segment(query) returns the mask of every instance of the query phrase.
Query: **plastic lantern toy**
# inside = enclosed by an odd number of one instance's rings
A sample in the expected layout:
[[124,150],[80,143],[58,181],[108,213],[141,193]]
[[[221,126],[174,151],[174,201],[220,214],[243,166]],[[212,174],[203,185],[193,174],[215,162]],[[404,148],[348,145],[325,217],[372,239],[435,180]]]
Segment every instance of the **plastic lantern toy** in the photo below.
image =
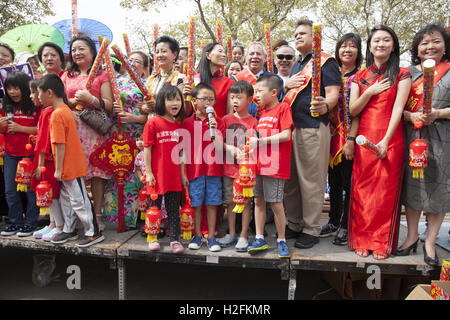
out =
[[41,167],[42,181],[37,185],[36,190],[36,205],[41,208],[40,209],[40,214],[43,215],[48,215],[50,212],[50,208],[52,204],[53,192],[51,185],[48,181],[45,180],[45,173],[46,169],[45,167]]
[[253,188],[256,183],[255,181],[256,177],[256,164],[251,162],[249,154],[250,147],[248,143],[248,138],[247,143],[244,148],[245,152],[245,156],[244,160],[239,165],[239,176],[240,184],[243,188],[242,192],[243,196],[248,198],[253,196]]
[[157,235],[158,235],[160,231],[161,219],[161,212],[155,204],[155,202],[158,197],[158,195],[153,193],[150,198],[153,200],[153,206],[148,209],[146,213],[146,218],[145,231],[147,234],[147,243],[155,241],[157,241]]
[[5,146],[5,138],[3,134],[0,134],[0,166],[3,166],[4,162],[3,158],[6,153]]
[[[30,182],[32,177],[33,171],[33,165],[32,161],[28,158],[23,158],[18,164],[16,174],[15,181],[17,184],[17,191],[27,192],[27,186]],[[27,151],[32,149],[32,145],[28,143],[26,146]]]
[[[423,174],[423,170],[427,167],[428,151],[428,146],[426,142],[422,139],[420,139],[420,131],[419,133],[419,138],[415,140],[410,144],[409,159],[409,164],[413,171],[413,175],[412,173],[413,178],[418,179],[423,179],[424,175]],[[420,129],[424,123],[418,122],[414,124],[414,129]]]
[[244,197],[243,194],[243,188],[238,177],[233,182],[233,201],[236,205],[233,210],[234,213],[241,213],[244,211],[245,205],[248,201],[248,197]]
[[150,204],[150,200],[149,196],[147,192],[147,188],[145,186],[139,193],[139,210],[141,213],[141,220],[145,220],[145,214]]
[[191,205],[191,201],[189,195],[188,189],[186,189],[185,194],[185,203],[180,212],[181,218],[181,226],[182,236],[184,240],[189,240],[192,238],[192,234],[194,229],[194,210]]

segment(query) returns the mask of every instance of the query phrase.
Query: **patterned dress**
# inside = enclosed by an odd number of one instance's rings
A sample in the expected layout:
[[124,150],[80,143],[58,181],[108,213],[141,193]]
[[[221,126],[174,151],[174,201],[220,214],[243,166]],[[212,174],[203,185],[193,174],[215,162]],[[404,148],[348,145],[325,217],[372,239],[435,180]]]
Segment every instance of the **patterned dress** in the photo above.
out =
[[[125,225],[129,228],[135,228],[139,213],[138,206],[138,196],[139,192],[142,188],[142,183],[137,178],[135,172],[130,172],[127,178],[124,182],[124,205]],[[142,93],[134,83],[128,76],[122,76],[117,79],[123,106],[125,112],[133,113],[139,115],[136,105],[142,101],[143,97]],[[109,222],[118,223],[118,198],[117,194],[118,186],[118,182],[114,178],[107,181],[105,192],[105,201],[103,214]],[[122,124],[122,130],[124,131],[130,136],[134,138],[135,134],[139,127],[143,127],[143,125],[135,123],[130,124]],[[113,132],[118,132],[119,130],[117,118],[114,118]]]

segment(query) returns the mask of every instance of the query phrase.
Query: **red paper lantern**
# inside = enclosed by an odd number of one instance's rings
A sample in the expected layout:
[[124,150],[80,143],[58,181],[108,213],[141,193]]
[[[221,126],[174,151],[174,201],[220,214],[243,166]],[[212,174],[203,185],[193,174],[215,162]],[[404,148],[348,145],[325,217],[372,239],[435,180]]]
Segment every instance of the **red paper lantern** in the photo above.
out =
[[41,182],[37,185],[36,190],[36,205],[41,208],[40,209],[40,214],[43,215],[48,215],[50,212],[50,208],[52,204],[53,192],[51,185],[48,181],[45,180],[44,176],[46,169],[47,168],[43,167],[41,169],[42,178]]
[[146,214],[146,218],[145,231],[147,234],[147,242],[150,242],[157,241],[157,235],[158,235],[160,231],[161,219],[161,213],[157,206],[155,206],[155,202],[158,197],[158,195],[156,194],[152,194],[151,197],[152,200],[154,205],[147,210]]
[[147,192],[147,188],[145,186],[139,193],[139,210],[141,213],[141,219],[144,220],[145,220],[145,214],[150,204],[150,200],[149,196]]
[[4,162],[3,158],[6,153],[5,142],[5,138],[3,134],[0,134],[0,166],[3,166]]
[[250,147],[247,143],[245,146],[245,157],[243,161],[239,165],[239,176],[240,184],[243,188],[242,193],[244,197],[253,197],[253,188],[256,184],[255,179],[256,181],[256,164],[250,161],[249,152]]
[[235,178],[233,182],[233,201],[236,205],[233,210],[233,212],[237,213],[241,213],[244,211],[245,205],[248,201],[248,197],[244,197],[243,192],[243,188],[242,186],[239,178]]
[[410,145],[409,164],[412,169],[413,167],[413,178],[418,179],[423,179],[423,170],[427,167],[428,151],[428,145],[424,140],[420,139],[415,139]]
[[182,207],[180,212],[181,218],[181,226],[182,236],[184,240],[189,240],[192,238],[192,234],[194,229],[194,210],[191,205],[191,201],[189,195],[188,189],[186,189],[185,194],[186,198],[184,206]]
[[[32,161],[28,158],[23,158],[18,164],[16,174],[15,181],[17,184],[17,191],[27,192],[27,186],[31,181],[32,176],[33,172],[33,165]],[[27,144],[26,147],[27,150],[31,150],[32,147],[31,144]]]

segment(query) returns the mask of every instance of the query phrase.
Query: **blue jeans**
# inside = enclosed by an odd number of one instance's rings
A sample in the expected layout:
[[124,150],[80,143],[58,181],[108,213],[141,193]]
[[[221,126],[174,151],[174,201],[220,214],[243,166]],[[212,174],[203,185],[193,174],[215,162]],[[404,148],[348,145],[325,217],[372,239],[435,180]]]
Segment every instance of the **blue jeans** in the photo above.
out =
[[[15,181],[16,171],[18,162],[24,157],[17,157],[6,154],[4,157],[4,168],[5,190],[5,195],[9,210],[8,216],[10,221],[13,225],[22,226],[26,225],[32,227],[37,227],[39,215],[39,210],[36,204],[36,198],[35,194],[31,189],[29,184],[26,192],[27,200],[27,210],[24,221],[23,212],[23,208],[20,196],[20,192],[17,191],[17,184]],[[28,157],[32,160],[34,157]]]

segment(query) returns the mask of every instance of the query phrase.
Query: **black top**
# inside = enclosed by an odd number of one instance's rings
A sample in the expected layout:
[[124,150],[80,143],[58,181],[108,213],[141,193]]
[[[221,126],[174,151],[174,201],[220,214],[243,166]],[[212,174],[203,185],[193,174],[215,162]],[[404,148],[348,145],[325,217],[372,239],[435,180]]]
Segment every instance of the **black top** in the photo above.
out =
[[[321,122],[328,126],[329,121],[327,113],[318,117],[312,117],[310,111],[312,91],[312,82],[311,80],[307,87],[300,92],[298,94],[292,106],[293,118],[295,127],[300,128],[318,128]],[[322,97],[325,97],[325,87],[330,86],[342,86],[341,73],[338,64],[334,59],[330,59],[322,66],[321,75],[321,86],[320,91]],[[303,61],[301,57],[300,57],[293,67],[290,75],[291,77],[303,70],[312,57],[312,54],[308,54]]]

